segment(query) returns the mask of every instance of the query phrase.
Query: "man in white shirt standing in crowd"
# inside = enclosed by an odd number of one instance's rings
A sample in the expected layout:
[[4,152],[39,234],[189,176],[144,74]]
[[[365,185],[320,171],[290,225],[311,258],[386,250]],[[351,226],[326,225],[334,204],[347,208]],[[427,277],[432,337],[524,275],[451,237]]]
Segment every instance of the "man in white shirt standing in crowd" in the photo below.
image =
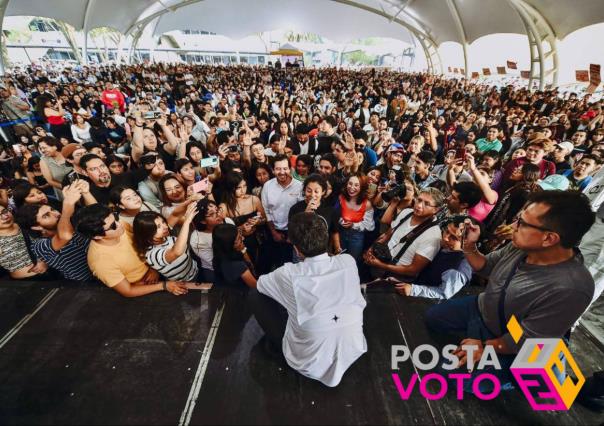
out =
[[289,237],[298,256],[304,261],[296,264],[289,263],[269,274],[261,276],[257,282],[257,291],[252,290],[248,296],[251,309],[266,334],[265,341],[268,351],[282,351],[289,366],[304,376],[318,380],[327,386],[334,387],[338,385],[347,369],[368,349],[363,330],[363,313],[366,303],[360,291],[359,276],[355,261],[348,253],[330,257],[327,253],[329,241],[328,227],[324,219],[315,213],[303,212],[292,216]]
[[292,248],[288,240],[288,216],[290,208],[302,198],[302,182],[292,178],[288,158],[282,154],[274,156],[273,169],[275,177],[264,184],[261,199],[267,218],[267,225],[270,232],[269,238],[265,245],[267,250],[263,248],[259,265],[260,272],[268,272],[292,260]]

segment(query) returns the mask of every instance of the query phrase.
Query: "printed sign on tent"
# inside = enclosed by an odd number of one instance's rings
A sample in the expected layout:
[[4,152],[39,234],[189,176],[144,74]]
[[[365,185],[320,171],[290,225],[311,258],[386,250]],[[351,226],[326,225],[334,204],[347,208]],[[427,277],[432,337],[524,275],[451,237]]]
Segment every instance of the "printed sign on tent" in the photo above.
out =
[[575,71],[576,77],[576,81],[581,82],[589,82],[589,71],[587,70],[577,70]]
[[590,64],[590,68],[589,72],[590,76],[590,83],[597,86],[601,83],[601,66],[598,64]]
[[506,68],[507,67],[500,66],[498,68],[497,66],[497,71],[499,75],[505,75],[507,73]]
[[515,70],[517,69],[517,63],[509,60],[507,62],[507,68]]
[[452,72],[452,67],[449,66],[448,68],[448,72]]
[[479,78],[479,72],[472,72],[471,77],[473,79]]
[[491,74],[490,68],[483,68],[483,75],[488,76],[492,75]]
[[465,69],[461,68],[460,71],[460,73],[465,75]]
[[530,77],[530,71],[526,70],[525,71],[521,71],[521,77],[527,79],[531,78]]
[[454,71],[453,72],[457,74],[458,72],[459,74],[459,72],[458,68],[454,68]]
[[590,84],[587,89],[587,93],[594,93],[601,81],[601,66],[598,64],[590,64],[589,77]]

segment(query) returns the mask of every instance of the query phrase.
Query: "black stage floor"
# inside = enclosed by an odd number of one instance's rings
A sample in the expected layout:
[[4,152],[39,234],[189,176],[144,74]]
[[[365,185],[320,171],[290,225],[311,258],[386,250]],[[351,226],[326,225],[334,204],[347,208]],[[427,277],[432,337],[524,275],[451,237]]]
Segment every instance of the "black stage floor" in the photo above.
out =
[[[494,401],[481,401],[468,395],[462,402],[451,398],[429,402],[415,393],[408,402],[400,399],[391,379],[390,360],[391,344],[405,344],[411,347],[434,341],[423,326],[423,314],[428,302],[406,299],[391,293],[368,293],[364,328],[370,350],[346,373],[339,387],[331,389],[297,374],[282,363],[266,356],[258,343],[262,332],[247,310],[242,292],[212,290],[209,294],[194,292],[179,298],[166,294],[157,294],[135,299],[126,299],[105,288],[55,288],[51,284],[29,283],[7,283],[0,286],[0,424],[418,424],[602,424],[604,417],[575,404],[568,412],[534,412],[519,391],[504,392]],[[604,352],[580,329],[573,334],[571,351],[585,375],[604,368]],[[398,373],[408,378],[414,370],[408,361]]]

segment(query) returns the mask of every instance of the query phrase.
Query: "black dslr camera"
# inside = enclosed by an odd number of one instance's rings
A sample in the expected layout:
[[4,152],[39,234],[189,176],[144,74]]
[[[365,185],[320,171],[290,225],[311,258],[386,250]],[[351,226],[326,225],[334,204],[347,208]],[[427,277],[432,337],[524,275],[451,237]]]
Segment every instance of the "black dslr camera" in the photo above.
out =
[[407,189],[404,183],[397,183],[395,186],[386,191],[382,192],[382,198],[386,203],[390,203],[394,198],[403,199],[406,195]]

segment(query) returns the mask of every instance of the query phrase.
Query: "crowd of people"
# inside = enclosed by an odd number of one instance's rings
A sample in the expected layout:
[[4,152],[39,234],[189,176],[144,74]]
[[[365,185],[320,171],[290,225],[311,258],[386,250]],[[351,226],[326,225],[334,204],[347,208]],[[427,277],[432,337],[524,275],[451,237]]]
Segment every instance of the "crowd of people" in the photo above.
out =
[[[443,301],[427,312],[427,325],[437,331],[457,331],[481,345],[493,345],[504,357],[518,350],[502,322],[515,314],[528,337],[563,337],[603,289],[604,115],[601,102],[573,94],[491,86],[426,74],[369,69],[362,70],[148,64],[67,68],[53,73],[33,66],[4,75],[0,91],[8,141],[0,149],[0,265],[13,280],[61,279],[101,283],[130,298],[164,290],[179,296],[200,282],[235,288],[258,288],[250,299],[274,350],[282,344],[290,364],[331,386],[337,384],[348,365],[367,349],[361,332],[363,303],[359,282],[388,286],[404,297],[426,297]],[[314,292],[311,277],[323,276],[333,283],[339,277],[355,284],[320,293],[355,307],[341,314],[355,330],[338,344],[348,346],[345,367],[307,365],[315,354],[305,353],[300,322],[337,302],[300,309],[298,287]],[[453,297],[468,283],[489,279],[481,296]],[[347,272],[341,276],[332,271],[344,268]]]

